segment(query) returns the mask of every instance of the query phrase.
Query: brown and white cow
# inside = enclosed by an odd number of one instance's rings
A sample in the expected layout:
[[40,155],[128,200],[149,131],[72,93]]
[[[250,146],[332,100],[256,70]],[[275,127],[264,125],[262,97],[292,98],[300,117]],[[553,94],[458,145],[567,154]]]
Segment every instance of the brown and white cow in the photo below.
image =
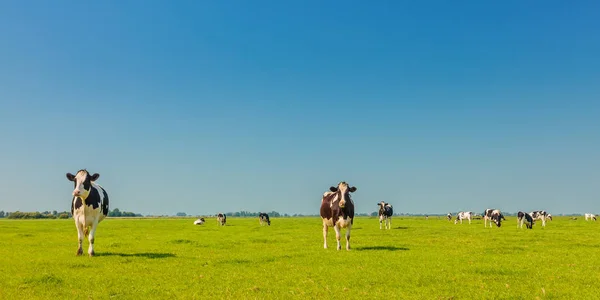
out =
[[324,248],[327,249],[327,235],[329,227],[333,227],[336,233],[337,246],[337,250],[341,250],[341,245],[340,241],[341,235],[341,228],[346,228],[346,250],[350,250],[350,234],[355,212],[355,206],[350,194],[356,191],[357,187],[350,187],[347,183],[342,181],[335,187],[330,187],[330,191],[325,193],[322,198],[320,210],[320,214],[322,218],[323,228]]
[[217,215],[217,219],[218,225],[223,226],[227,225],[226,224],[226,215],[224,213],[220,213]]
[[101,176],[97,173],[90,175],[86,169],[81,169],[74,175],[68,172],[66,176],[68,180],[74,182],[74,189],[72,193],[71,211],[78,233],[78,247],[77,254],[78,256],[83,254],[82,244],[84,236],[88,236],[89,243],[88,252],[89,256],[95,256],[94,250],[95,234],[98,224],[108,215],[109,205],[109,200],[108,195],[104,188],[94,182]]
[[488,219],[490,224],[490,229],[492,226],[492,221],[498,226],[496,227],[501,227],[501,222],[502,220],[506,220],[500,210],[496,209],[486,209],[483,214],[484,218],[484,227],[488,227],[487,226]]

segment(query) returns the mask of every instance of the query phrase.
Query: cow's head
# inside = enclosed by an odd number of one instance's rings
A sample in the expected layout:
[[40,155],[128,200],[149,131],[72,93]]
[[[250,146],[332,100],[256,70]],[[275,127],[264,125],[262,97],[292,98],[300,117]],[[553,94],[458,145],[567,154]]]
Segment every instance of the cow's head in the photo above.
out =
[[78,197],[85,200],[88,196],[90,192],[91,188],[91,183],[99,178],[100,175],[97,173],[90,175],[87,170],[84,169],[77,171],[76,175],[69,173],[66,174],[67,179],[74,182],[74,189],[72,193],[73,196]]
[[551,222],[552,220],[552,216],[553,215],[549,214],[547,216],[547,220],[548,218]]
[[335,193],[339,193],[339,200],[340,198],[339,206],[342,208],[346,207],[345,206],[347,201],[352,201],[351,198],[350,193],[356,192],[357,188],[355,187],[349,187],[349,185],[345,182],[340,182],[337,187],[330,187],[330,191]]
[[501,221],[506,218],[500,213],[499,213],[492,216],[492,219],[497,226],[497,227],[501,227]]

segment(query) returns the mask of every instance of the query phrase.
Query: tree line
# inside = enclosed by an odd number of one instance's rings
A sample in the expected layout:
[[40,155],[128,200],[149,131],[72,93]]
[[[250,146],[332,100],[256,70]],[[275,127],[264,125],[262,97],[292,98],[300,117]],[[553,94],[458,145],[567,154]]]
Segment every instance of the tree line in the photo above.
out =
[[[68,219],[72,217],[71,212],[67,211],[59,212],[55,210],[54,211],[32,212],[23,212],[19,211],[11,212],[0,211],[0,218],[15,219]],[[121,211],[117,208],[109,211],[108,217],[143,217],[142,214],[124,211]]]

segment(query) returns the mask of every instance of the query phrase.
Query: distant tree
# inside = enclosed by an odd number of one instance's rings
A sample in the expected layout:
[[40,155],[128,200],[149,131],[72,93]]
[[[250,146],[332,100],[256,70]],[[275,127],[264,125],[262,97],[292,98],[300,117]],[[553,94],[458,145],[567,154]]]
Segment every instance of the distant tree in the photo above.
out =
[[5,212],[4,211],[0,211],[0,218],[4,218],[5,216]]
[[58,214],[59,213],[55,210],[53,210],[52,213],[52,215],[57,216]]
[[369,215],[374,217],[378,216],[378,212],[373,212]]
[[109,212],[108,216],[111,217],[120,217],[121,215],[120,209],[116,208],[114,209],[113,210]]
[[64,212],[62,213],[60,213],[57,218],[60,219],[66,219],[70,218],[69,214]]
[[179,212],[175,215],[178,216],[183,217],[187,216],[187,214],[183,212]]

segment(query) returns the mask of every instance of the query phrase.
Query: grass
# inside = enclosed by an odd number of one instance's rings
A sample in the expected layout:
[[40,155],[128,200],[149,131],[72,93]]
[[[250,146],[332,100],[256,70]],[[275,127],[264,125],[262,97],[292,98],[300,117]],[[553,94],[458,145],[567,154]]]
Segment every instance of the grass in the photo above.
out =
[[[321,222],[319,218],[274,218],[270,227],[260,227],[257,219],[228,218],[228,226],[218,227],[215,219],[208,219],[205,225],[193,226],[193,219],[107,219],[100,224],[96,238],[96,257],[76,257],[77,237],[73,220],[0,220],[0,299],[141,299],[269,299],[273,298],[324,299],[373,299],[377,298],[418,299],[600,299],[597,287],[600,280],[600,223],[556,217],[542,230],[540,221],[532,230],[516,229],[516,219],[512,216],[499,228],[484,228],[481,219],[469,224],[455,225],[443,219],[394,217],[391,230],[380,230],[377,218],[356,218],[351,241],[352,251],[335,251],[335,231],[329,230],[329,249],[323,249]],[[83,248],[87,253],[87,240]]]

